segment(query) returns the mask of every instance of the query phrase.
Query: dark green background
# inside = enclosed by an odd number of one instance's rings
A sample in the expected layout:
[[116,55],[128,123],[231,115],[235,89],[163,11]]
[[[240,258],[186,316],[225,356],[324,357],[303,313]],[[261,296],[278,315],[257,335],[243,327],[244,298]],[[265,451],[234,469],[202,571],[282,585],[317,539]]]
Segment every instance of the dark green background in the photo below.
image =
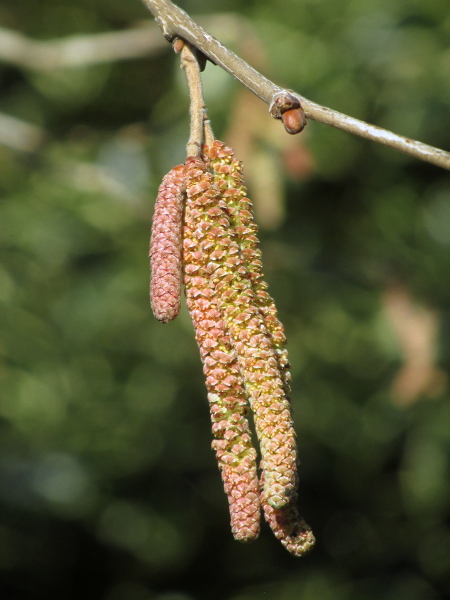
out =
[[[0,145],[0,590],[2,600],[48,599],[143,600],[443,600],[450,592],[450,399],[445,379],[450,351],[450,182],[448,172],[311,121],[303,136],[315,164],[308,178],[292,179],[280,170],[286,202],[285,222],[261,235],[267,278],[287,331],[293,376],[293,401],[301,458],[301,510],[317,535],[317,548],[305,559],[292,559],[264,526],[260,539],[247,547],[233,541],[229,528],[227,503],[210,446],[210,423],[201,366],[186,309],[175,322],[163,327],[151,315],[148,299],[148,238],[154,198],[162,175],[183,159],[188,133],[188,99],[177,59],[168,46],[150,57],[46,73],[0,63],[0,112],[43,127],[48,137],[36,151],[25,153]],[[266,55],[266,75],[318,102],[436,146],[450,149],[450,14],[448,0],[194,1],[179,3],[195,16],[226,12],[249,19]],[[40,40],[126,29],[152,17],[138,0],[1,0],[0,24]],[[402,349],[383,310],[384,293],[394,283],[404,288],[415,302],[436,314],[439,327],[435,350],[442,381],[436,394],[420,393],[406,406],[399,406],[390,390],[403,361]],[[228,128],[240,85],[210,64],[205,71],[206,97],[215,130],[220,137]],[[278,165],[280,149],[269,149]]]

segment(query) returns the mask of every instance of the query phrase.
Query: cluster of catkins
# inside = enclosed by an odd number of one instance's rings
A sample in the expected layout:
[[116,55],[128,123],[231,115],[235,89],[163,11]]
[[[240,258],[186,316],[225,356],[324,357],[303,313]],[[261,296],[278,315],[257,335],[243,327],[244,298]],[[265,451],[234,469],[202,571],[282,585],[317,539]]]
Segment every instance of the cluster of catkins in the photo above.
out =
[[[181,286],[184,282],[188,310],[193,322],[206,380],[214,439],[212,445],[218,462],[229,504],[233,537],[242,542],[254,540],[259,536],[261,509],[274,534],[292,555],[301,556],[315,544],[312,531],[297,512],[297,450],[290,403],[290,375],[283,328],[263,277],[260,249],[250,201],[243,181],[242,164],[234,158],[233,150],[216,140],[209,147],[204,145],[202,157],[188,157],[185,164],[174,167],[164,178],[159,190],[154,214],[150,249],[151,267],[151,305],[156,318],[165,323],[176,317],[180,307]],[[260,476],[248,420],[249,407],[252,413],[261,453]]]

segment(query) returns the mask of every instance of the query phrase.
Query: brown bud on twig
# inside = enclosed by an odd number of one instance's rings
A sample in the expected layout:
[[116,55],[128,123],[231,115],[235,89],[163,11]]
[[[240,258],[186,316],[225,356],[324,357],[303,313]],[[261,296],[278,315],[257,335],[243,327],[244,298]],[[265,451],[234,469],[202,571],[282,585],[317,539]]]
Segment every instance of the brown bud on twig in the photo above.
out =
[[172,45],[173,45],[173,49],[176,54],[179,54],[183,48],[185,44],[184,40],[180,38],[176,37],[178,38],[175,38]]
[[298,133],[303,130],[307,123],[305,114],[301,108],[296,108],[285,111],[281,116],[281,119],[286,130],[289,134],[293,135]]
[[184,189],[184,165],[177,165],[164,177],[159,189],[154,212],[150,245],[150,266],[151,270],[150,293],[151,307],[156,318],[161,322],[166,323],[172,320],[178,315],[180,308],[182,256],[182,224]]

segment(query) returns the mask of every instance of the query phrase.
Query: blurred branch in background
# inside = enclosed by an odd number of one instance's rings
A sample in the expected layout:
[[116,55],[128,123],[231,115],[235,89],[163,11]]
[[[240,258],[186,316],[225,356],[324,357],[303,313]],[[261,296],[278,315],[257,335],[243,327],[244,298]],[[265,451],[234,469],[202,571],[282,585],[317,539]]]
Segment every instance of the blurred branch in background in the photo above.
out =
[[[59,69],[80,67],[103,63],[141,58],[169,50],[169,46],[161,35],[159,27],[152,21],[145,21],[138,27],[122,31],[100,34],[71,36],[66,38],[47,41],[33,40],[15,31],[0,27],[0,62],[35,71],[49,72]],[[15,117],[0,113],[0,144],[17,151],[26,152],[36,152],[49,136],[44,129]],[[251,25],[245,18],[228,13],[223,13],[208,17],[198,19],[214,32],[225,32],[224,37],[228,43],[234,43],[242,39],[252,39],[254,35]]]
[[[165,37],[171,42],[176,36],[186,40],[198,49],[212,62],[228,72],[270,106],[274,105],[275,97],[282,92],[290,93],[272,82],[227,48],[192,20],[185,12],[168,0],[142,0],[152,13],[159,24]],[[450,153],[402,136],[320,105],[305,98],[299,94],[295,94],[300,101],[307,117],[322,123],[327,124],[342,130],[393,148],[420,159],[450,170]]]
[[33,152],[37,150],[44,141],[46,137],[45,130],[33,124],[28,123],[15,117],[0,113],[0,143],[16,151],[29,152]]
[[14,31],[0,28],[0,60],[24,68],[40,70],[49,70],[67,67],[73,67],[104,62],[141,57],[164,49],[160,34],[154,25],[147,25],[143,27],[119,32],[102,34],[71,36],[65,39],[48,41],[38,41],[32,40]]
[[[161,34],[159,27],[152,21],[141,22],[141,26],[122,31],[98,34],[70,36],[66,38],[47,41],[32,40],[15,31],[0,27],[0,61],[23,68],[46,71],[54,69],[75,67],[107,62],[139,58],[167,50],[168,46]],[[251,27],[244,17],[224,13],[208,17],[202,17],[198,20],[215,33],[220,33],[228,43],[232,43],[244,37],[252,36]]]
[[392,388],[393,401],[402,406],[407,406],[415,402],[422,397],[432,397],[439,396],[445,389],[447,385],[446,375],[436,365],[438,358],[438,340],[442,326],[440,315],[429,306],[420,305],[415,301],[407,287],[399,282],[387,286],[382,296],[383,307],[387,318],[391,326],[403,355],[403,364],[396,376]]

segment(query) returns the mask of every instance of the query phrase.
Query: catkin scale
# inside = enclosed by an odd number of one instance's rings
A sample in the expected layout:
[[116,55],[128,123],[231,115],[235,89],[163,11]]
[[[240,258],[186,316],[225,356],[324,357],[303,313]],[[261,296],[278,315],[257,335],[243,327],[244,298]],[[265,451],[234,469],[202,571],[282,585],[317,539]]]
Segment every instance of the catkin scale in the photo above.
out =
[[153,217],[150,247],[150,267],[151,271],[150,288],[150,300],[152,309],[155,316],[159,321],[166,323],[174,319],[178,315],[180,308],[182,269],[182,231],[183,203],[185,188],[184,174],[185,170],[184,165],[177,165],[164,178],[159,188]]

